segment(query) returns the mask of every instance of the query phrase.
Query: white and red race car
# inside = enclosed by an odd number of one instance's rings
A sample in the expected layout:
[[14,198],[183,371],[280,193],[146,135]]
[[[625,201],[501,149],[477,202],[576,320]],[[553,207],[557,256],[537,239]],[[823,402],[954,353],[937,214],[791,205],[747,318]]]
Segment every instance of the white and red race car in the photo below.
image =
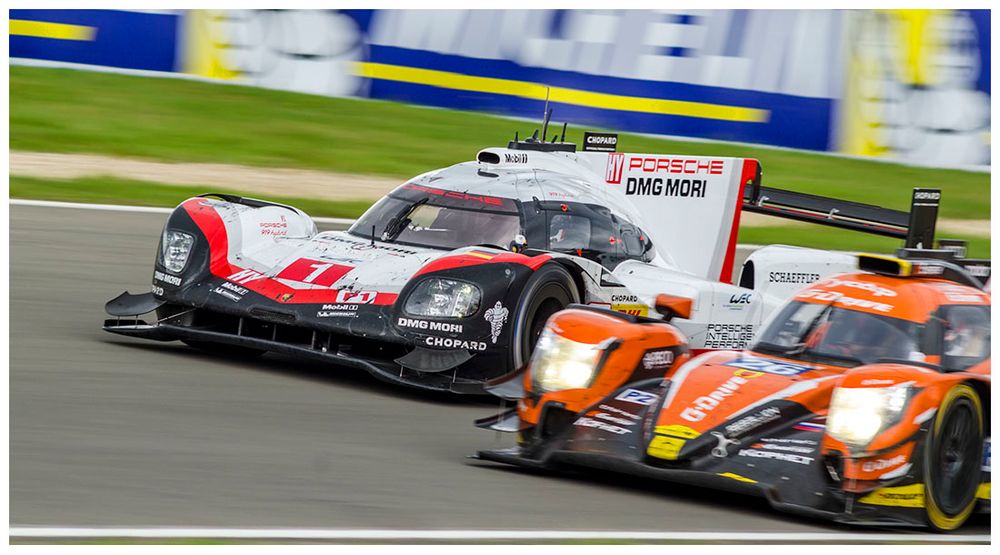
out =
[[[478,393],[485,381],[524,366],[548,317],[572,303],[597,305],[637,316],[646,316],[659,292],[695,299],[690,319],[674,322],[688,336],[691,349],[744,349],[769,313],[804,284],[853,268],[853,256],[777,245],[757,250],[745,263],[738,286],[730,283],[741,210],[748,210],[903,238],[916,247],[936,218],[937,191],[918,190],[913,214],[761,187],[759,162],[750,159],[640,154],[576,149],[571,143],[540,141],[534,137],[478,152],[476,160],[425,173],[402,184],[370,208],[349,230],[320,232],[306,213],[292,207],[224,194],[190,198],[175,209],[162,232],[150,292],[138,295],[125,293],[107,303],[106,331],[157,340],[180,340],[198,347],[243,354],[276,351],[365,369],[379,378],[420,388]],[[585,143],[614,151],[617,136],[587,133]],[[151,323],[138,317],[155,311]]]

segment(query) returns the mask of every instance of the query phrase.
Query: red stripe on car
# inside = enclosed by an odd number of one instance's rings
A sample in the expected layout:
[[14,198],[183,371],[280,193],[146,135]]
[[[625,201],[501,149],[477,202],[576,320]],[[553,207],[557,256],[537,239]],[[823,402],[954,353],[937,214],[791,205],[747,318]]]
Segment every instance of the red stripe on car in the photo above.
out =
[[739,189],[736,199],[736,205],[728,243],[722,268],[720,273],[719,280],[724,283],[731,284],[735,253],[739,226],[745,189],[747,183],[755,179],[758,165],[758,161],[751,159],[744,159],[741,175]]
[[[254,270],[243,268],[230,263],[228,257],[228,236],[225,224],[213,206],[205,204],[205,199],[195,198],[185,202],[182,206],[209,241],[210,253],[210,271],[214,276],[231,281],[280,303],[289,304],[304,304],[337,303],[339,290],[326,288],[312,289],[296,289]],[[332,265],[314,278],[313,284],[322,285],[328,281],[331,285],[350,270],[350,266]],[[365,304],[382,305],[392,305],[397,299],[399,294],[378,292],[372,302]],[[299,280],[283,273],[295,266],[291,273],[297,274],[306,271],[295,264],[309,265],[309,259],[301,259],[278,273],[278,277]],[[336,279],[331,279],[339,270],[344,270]],[[317,268],[313,268],[308,271],[313,272]]]
[[414,277],[434,272],[470,266],[495,263],[513,263],[525,266],[534,271],[553,258],[549,255],[528,256],[516,253],[499,253],[487,258],[485,253],[477,251],[441,257],[428,263],[417,272]]

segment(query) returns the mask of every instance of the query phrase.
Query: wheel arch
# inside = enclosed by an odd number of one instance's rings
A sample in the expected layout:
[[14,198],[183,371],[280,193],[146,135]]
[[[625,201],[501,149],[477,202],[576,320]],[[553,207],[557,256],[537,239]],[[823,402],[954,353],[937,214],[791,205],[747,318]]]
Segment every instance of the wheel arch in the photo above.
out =
[[[533,285],[540,274],[545,272],[549,269],[557,269],[567,274],[572,286],[576,288],[577,302],[581,302],[585,297],[585,291],[581,289],[583,285],[582,274],[583,270],[571,261],[554,258],[540,265],[532,271],[516,292],[516,298],[511,296],[511,305],[517,307],[513,312],[514,322],[511,328],[511,341],[520,341],[521,334],[532,325],[524,311],[529,310],[527,303],[530,297]],[[523,366],[527,361],[527,356],[517,347],[511,353],[511,358],[515,368]],[[571,291],[567,291],[568,301],[564,307],[574,303]]]
[[573,279],[579,296],[578,302],[586,304],[586,283],[584,279],[585,270],[573,260],[566,258],[554,258],[552,262],[559,264],[567,270]]
[[[932,491],[933,478],[932,463],[932,453],[938,441],[937,428],[955,401],[965,395],[967,399],[973,399],[962,392],[970,390],[975,397],[973,404],[977,401],[982,412],[979,419],[981,424],[980,437],[984,439],[989,436],[988,411],[986,400],[988,396],[988,385],[986,385],[987,397],[983,396],[983,382],[970,377],[952,381],[945,389],[945,395],[937,412],[931,422],[931,429],[928,436],[930,441],[924,453],[925,512],[928,523],[932,529],[941,532],[948,532],[959,528],[975,511],[977,504],[977,489],[980,484],[972,481],[971,498],[967,504],[963,501],[956,513],[950,515],[939,503]],[[974,468],[978,469],[980,462],[973,459]],[[980,456],[982,455],[982,444],[978,447]]]

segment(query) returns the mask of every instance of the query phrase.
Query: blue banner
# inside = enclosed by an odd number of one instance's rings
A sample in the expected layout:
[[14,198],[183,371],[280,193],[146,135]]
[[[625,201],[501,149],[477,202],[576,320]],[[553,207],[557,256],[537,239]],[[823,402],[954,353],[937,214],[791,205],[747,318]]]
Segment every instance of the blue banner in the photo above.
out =
[[988,165],[990,147],[990,19],[988,10],[195,10],[161,13],[89,10],[11,10],[10,56],[121,68],[171,71],[264,87],[331,96],[354,96],[539,119],[547,97],[558,121],[613,130],[761,144],[889,158],[939,166]]
[[9,43],[11,57],[76,63],[123,68],[171,72],[177,70],[176,64],[178,45],[178,15],[108,10],[10,10],[10,23],[11,29]]

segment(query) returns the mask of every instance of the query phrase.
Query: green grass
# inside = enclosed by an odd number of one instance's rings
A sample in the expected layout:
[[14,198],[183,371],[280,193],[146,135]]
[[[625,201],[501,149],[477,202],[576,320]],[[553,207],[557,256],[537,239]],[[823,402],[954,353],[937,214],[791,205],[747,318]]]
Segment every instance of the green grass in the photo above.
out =
[[[70,70],[11,66],[10,71],[10,145],[13,150],[106,154],[176,161],[231,163],[275,167],[292,167],[405,177],[469,159],[482,147],[504,145],[517,129],[523,138],[538,124],[471,113],[410,106],[396,103],[333,98],[173,79],[148,78]],[[901,165],[742,145],[665,140],[622,134],[619,149],[636,152],[717,155],[760,158],[767,185],[907,210],[912,187],[939,187],[944,191],[941,217],[985,220],[990,214],[990,179],[987,173],[914,168]],[[584,126],[571,125],[567,138],[579,142]]]
[[[10,178],[10,193],[12,198],[28,198],[74,202],[113,203],[147,206],[173,207],[188,198],[211,191],[212,187],[179,186],[114,178],[87,178],[64,181],[21,177]],[[760,244],[779,243],[829,249],[877,252],[892,252],[902,244],[899,240],[805,224],[787,226],[741,228],[738,240],[743,243]],[[333,217],[356,218],[370,205],[371,201],[331,201],[268,196],[267,199],[296,206],[314,217]],[[938,233],[939,237],[965,239],[969,241],[969,256],[989,257],[990,239],[958,236],[946,233]],[[811,230],[803,234],[802,230]]]
[[[811,226],[807,227],[793,226],[769,226],[765,227],[746,227],[739,230],[738,243],[762,245],[782,244],[835,250],[880,253],[892,253],[904,244],[901,240],[834,228]],[[990,238],[961,235],[938,230],[936,236],[940,239],[962,239],[968,241],[968,251],[967,256],[975,258],[990,258]]]
[[[107,177],[84,178],[65,181],[11,176],[10,181],[10,197],[72,202],[121,204],[143,206],[174,207],[189,198],[209,192],[234,192],[211,187],[179,186]],[[343,201],[328,201],[287,197],[266,196],[266,200],[292,205],[315,217],[332,217],[355,218],[370,206],[371,200]],[[248,193],[244,196],[259,198],[262,196]]]

